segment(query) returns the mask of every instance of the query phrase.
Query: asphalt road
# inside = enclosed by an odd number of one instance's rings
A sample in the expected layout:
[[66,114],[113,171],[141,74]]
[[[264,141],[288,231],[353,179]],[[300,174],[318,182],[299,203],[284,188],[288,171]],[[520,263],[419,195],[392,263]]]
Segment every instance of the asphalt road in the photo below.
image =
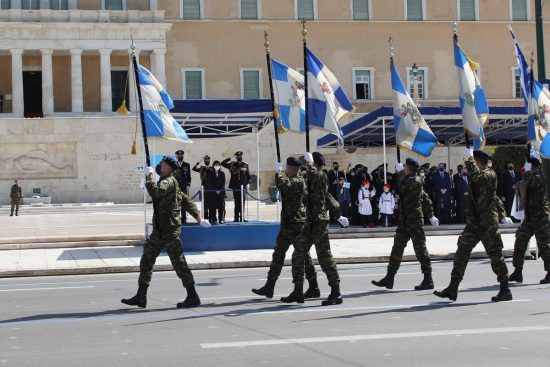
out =
[[[284,305],[276,300],[263,300],[252,294],[249,289],[263,285],[267,269],[244,269],[196,271],[195,275],[203,306],[192,310],[176,310],[174,305],[185,293],[174,272],[155,273],[150,290],[148,308],[144,310],[128,308],[118,301],[134,294],[138,275],[128,274],[7,279],[0,279],[0,365],[15,366],[370,366],[550,366],[550,286],[537,284],[543,273],[542,261],[527,262],[525,269],[525,284],[513,286],[514,302],[494,304],[488,300],[499,290],[488,261],[474,261],[469,265],[457,303],[443,302],[428,291],[416,292],[410,290],[421,278],[417,263],[404,264],[397,276],[395,291],[380,291],[369,282],[384,275],[385,267],[379,264],[341,266],[342,287],[345,297],[343,305],[321,308],[319,300],[308,301],[303,305]],[[448,284],[451,262],[435,262],[434,269],[436,288],[440,289]],[[288,293],[293,287],[286,268],[276,288],[277,298]],[[321,290],[328,292],[325,277],[320,277]]]

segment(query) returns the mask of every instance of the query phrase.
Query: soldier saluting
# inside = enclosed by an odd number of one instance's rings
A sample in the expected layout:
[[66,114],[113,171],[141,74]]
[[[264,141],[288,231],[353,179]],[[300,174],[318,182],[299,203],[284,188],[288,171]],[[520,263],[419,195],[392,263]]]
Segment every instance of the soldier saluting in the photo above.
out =
[[232,162],[230,157],[221,162],[222,166],[230,171],[230,177],[229,188],[233,190],[233,197],[235,202],[234,215],[234,222],[243,222],[244,220],[242,204],[244,203],[246,197],[241,197],[241,185],[246,189],[249,189],[250,178],[249,165],[243,161],[243,151],[237,151],[234,156],[236,160]]
[[[201,182],[201,185],[205,190],[208,186],[208,178],[209,174],[213,171],[213,167],[211,165],[211,159],[209,155],[205,155],[203,158],[204,163],[201,167],[200,162],[196,163],[192,170],[195,172],[199,173],[200,178]],[[205,213],[203,213],[205,219],[209,219],[216,215],[214,213],[210,213],[210,209],[212,206],[212,201],[214,198],[212,192],[206,191],[204,194]]]
[[137,294],[129,299],[122,299],[121,302],[128,305],[145,308],[147,303],[147,292],[152,276],[153,267],[157,258],[163,249],[166,249],[173,267],[187,291],[187,298],[182,302],[177,304],[178,308],[196,307],[200,305],[200,299],[195,289],[193,276],[187,264],[180,240],[181,217],[180,213],[182,205],[188,211],[202,227],[210,227],[210,223],[202,219],[196,206],[188,196],[182,193],[172,173],[179,167],[174,158],[166,156],[161,161],[158,167],[160,178],[158,182],[154,182],[152,168],[148,167],[147,177],[145,186],[154,203],[155,212],[153,216],[153,231],[149,239],[145,244],[140,263],[140,271]]

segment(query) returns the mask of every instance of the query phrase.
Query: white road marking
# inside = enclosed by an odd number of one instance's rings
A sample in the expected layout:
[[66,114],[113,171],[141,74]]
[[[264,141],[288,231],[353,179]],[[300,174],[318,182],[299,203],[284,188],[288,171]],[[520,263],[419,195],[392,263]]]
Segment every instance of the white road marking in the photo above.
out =
[[30,291],[35,291],[50,290],[54,290],[75,289],[96,288],[94,287],[96,286],[80,286],[76,287],[58,287],[38,288],[29,288],[9,289],[0,289],[0,292],[11,292]]
[[[385,276],[388,274],[386,273],[369,273],[365,274],[352,274],[346,275],[346,274],[338,276],[341,278],[352,278],[359,277],[380,276]],[[413,272],[409,273],[397,273],[400,275],[417,275],[421,276],[422,274],[421,272],[417,272],[411,273]],[[291,277],[285,277],[281,278],[277,278],[280,280],[293,280],[293,278]],[[261,279],[256,279],[259,281],[264,281],[267,279],[263,278]]]
[[410,332],[400,333],[375,334],[323,337],[296,338],[246,341],[236,342],[206,343],[201,343],[200,347],[204,349],[223,348],[249,347],[275,345],[303,344],[358,341],[365,340],[380,340],[402,338],[434,337],[439,336],[469,335],[513,333],[541,331],[550,331],[550,326],[535,325],[533,326],[471,329]]

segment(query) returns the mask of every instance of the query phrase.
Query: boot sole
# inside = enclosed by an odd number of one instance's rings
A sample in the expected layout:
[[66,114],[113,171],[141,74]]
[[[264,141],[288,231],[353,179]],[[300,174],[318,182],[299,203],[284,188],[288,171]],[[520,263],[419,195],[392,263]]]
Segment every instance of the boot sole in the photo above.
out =
[[439,298],[448,299],[452,301],[456,301],[457,299],[457,297],[446,296],[442,294],[439,292],[436,291],[432,293]]
[[378,287],[383,288],[389,289],[389,290],[393,289],[393,285],[389,286],[391,285],[386,285],[378,284],[374,281],[371,281],[371,285],[372,284]]
[[507,297],[503,299],[495,298],[497,297],[493,297],[492,296],[491,301],[496,303],[497,302],[503,302],[512,301],[513,299],[513,297]]
[[415,286],[414,290],[417,291],[427,290],[431,290],[435,288],[434,287],[433,285],[428,287],[420,286]]
[[199,302],[197,303],[193,303],[185,305],[183,303],[179,303],[175,306],[179,309],[181,309],[192,308],[200,306],[202,304]]
[[338,299],[329,302],[325,301],[322,302],[321,305],[324,306],[338,305],[343,303],[343,299],[342,298],[338,298]]
[[303,304],[304,302],[304,300],[286,300],[283,298],[282,298],[279,300],[283,303],[288,304],[296,303],[299,304]]
[[144,304],[136,304],[124,302],[122,299],[121,302],[122,303],[129,306],[135,306],[141,308],[146,308],[146,303]]
[[260,296],[266,297],[267,299],[271,299],[273,298],[273,294],[267,295],[269,294],[264,294],[255,289],[252,289],[252,292],[257,295]]

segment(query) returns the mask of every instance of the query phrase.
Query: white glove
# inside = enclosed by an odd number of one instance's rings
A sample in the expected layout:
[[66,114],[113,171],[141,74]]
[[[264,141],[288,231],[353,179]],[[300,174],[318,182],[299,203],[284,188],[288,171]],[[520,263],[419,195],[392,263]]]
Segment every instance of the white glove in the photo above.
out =
[[506,198],[505,197],[501,197],[501,200],[504,204],[506,202]]
[[439,219],[434,216],[432,216],[429,220],[432,225],[433,226],[435,227],[439,225]]
[[464,155],[467,159],[471,157],[473,157],[473,148],[469,147],[471,148],[466,147],[464,150]]
[[152,168],[154,167],[146,167],[145,171],[145,175],[148,176],[152,173],[153,173],[156,171]]
[[501,220],[502,225],[503,224],[507,224],[508,225],[513,224],[513,222],[511,218],[510,217],[506,217]]
[[531,167],[532,167],[531,163],[527,162],[524,165],[525,172],[529,172],[531,171]]
[[281,172],[283,168],[283,166],[281,162],[276,162],[275,165],[275,171],[277,172]]
[[247,184],[246,186],[246,190],[249,190],[250,188],[250,184]]
[[338,223],[344,227],[348,227],[349,225],[349,221],[347,217],[340,216],[337,220]]
[[209,228],[211,227],[211,223],[207,220],[206,219],[202,219],[200,222],[200,226],[204,228]]
[[310,152],[306,152],[304,155],[304,157],[305,161],[309,163],[313,163],[314,162],[312,154]]
[[404,167],[405,166],[401,163],[397,163],[395,166],[395,168],[396,172],[400,172],[403,171]]

